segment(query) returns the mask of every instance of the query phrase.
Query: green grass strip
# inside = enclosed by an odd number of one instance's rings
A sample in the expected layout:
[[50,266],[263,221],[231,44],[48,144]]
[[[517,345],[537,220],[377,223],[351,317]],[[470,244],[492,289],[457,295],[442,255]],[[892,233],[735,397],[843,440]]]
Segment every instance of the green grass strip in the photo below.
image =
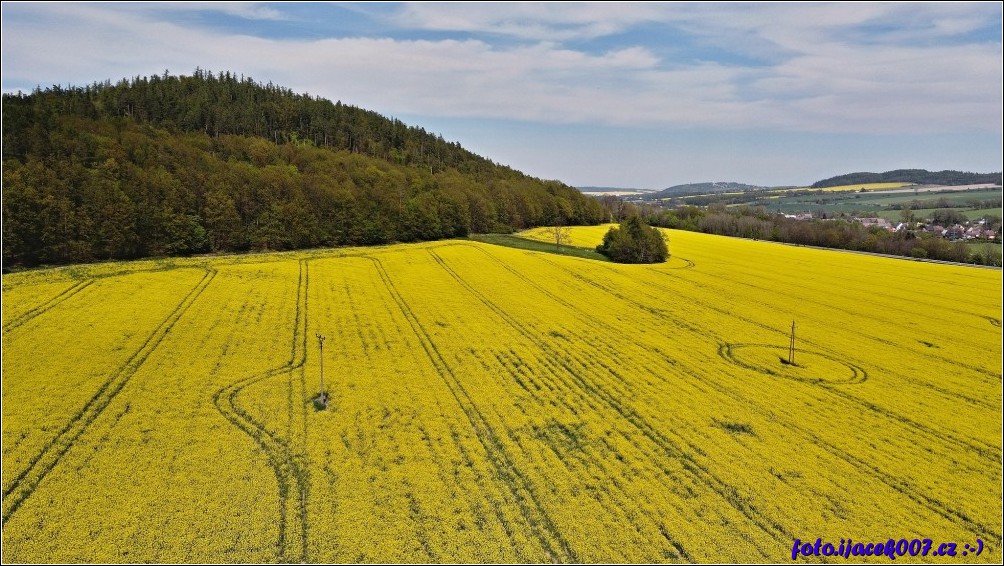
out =
[[587,248],[563,245],[559,248],[554,244],[528,239],[506,234],[470,234],[467,239],[474,241],[508,247],[561,255],[570,256],[599,261],[609,262],[608,258],[591,248]]

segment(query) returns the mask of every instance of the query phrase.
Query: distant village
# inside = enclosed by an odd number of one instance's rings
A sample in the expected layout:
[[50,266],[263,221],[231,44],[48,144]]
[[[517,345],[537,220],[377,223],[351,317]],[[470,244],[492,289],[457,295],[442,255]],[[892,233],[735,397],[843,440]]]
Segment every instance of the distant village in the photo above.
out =
[[[909,224],[904,222],[893,223],[883,217],[852,217],[853,221],[861,224],[867,228],[878,228],[893,232],[919,231],[942,237],[949,240],[1000,242],[1000,228],[988,225],[985,219],[972,220],[945,226],[931,223],[917,222]],[[810,220],[814,219],[813,213],[800,213],[798,214],[784,214],[785,218],[800,220]],[[832,220],[832,218],[826,218],[823,220]]]

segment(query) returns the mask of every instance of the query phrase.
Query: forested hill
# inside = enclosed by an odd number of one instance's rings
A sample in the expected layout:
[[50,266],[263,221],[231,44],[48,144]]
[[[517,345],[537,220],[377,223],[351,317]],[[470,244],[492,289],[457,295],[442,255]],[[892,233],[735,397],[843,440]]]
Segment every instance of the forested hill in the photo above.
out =
[[1002,177],[1001,172],[985,174],[947,170],[935,172],[919,169],[903,169],[879,173],[857,172],[833,177],[813,183],[812,188],[822,188],[857,184],[895,182],[913,183],[929,185],[950,185],[954,186],[976,184],[1001,183]]
[[768,187],[757,186],[734,182],[704,182],[702,183],[695,183],[672,186],[657,192],[651,193],[647,198],[657,199],[689,195],[700,195],[713,194],[725,192],[742,192],[758,190],[766,190]]
[[3,265],[34,265],[219,251],[276,250],[335,245],[360,245],[454,237],[473,232],[504,231],[554,223],[595,224],[603,218],[600,204],[564,183],[540,180],[476,155],[438,136],[376,113],[226,73],[216,75],[198,69],[192,76],[159,75],[71,88],[58,87],[3,96]]

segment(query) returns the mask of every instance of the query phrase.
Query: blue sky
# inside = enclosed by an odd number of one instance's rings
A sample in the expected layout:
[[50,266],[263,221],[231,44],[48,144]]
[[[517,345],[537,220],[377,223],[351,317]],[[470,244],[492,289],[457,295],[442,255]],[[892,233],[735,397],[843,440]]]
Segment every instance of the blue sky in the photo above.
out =
[[402,3],[2,3],[2,87],[5,92],[161,73],[190,74],[194,69],[225,70],[373,110],[438,133],[478,153],[534,175],[575,184],[657,189],[676,184],[716,180],[771,185],[807,184],[835,174],[903,168],[950,169],[985,172],[1002,170],[1002,9],[1000,3],[735,3],[478,3],[470,4]]

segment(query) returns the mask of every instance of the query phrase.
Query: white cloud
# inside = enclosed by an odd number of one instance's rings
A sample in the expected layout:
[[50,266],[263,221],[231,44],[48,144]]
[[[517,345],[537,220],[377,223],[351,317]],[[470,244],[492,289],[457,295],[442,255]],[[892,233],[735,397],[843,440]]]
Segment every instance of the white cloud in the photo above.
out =
[[127,10],[139,13],[154,11],[162,13],[184,13],[215,12],[238,17],[249,20],[280,21],[289,19],[281,11],[256,2],[147,2],[138,4],[132,3],[124,3],[115,7],[119,10]]
[[[939,45],[938,38],[969,32],[980,25],[972,7],[948,5],[824,4],[803,6],[732,4],[586,4],[573,7],[534,4],[408,5],[393,21],[420,29],[480,31],[473,40],[404,40],[356,37],[313,40],[278,40],[239,35],[156,20],[152,13],[131,7],[73,4],[17,6],[18,24],[9,26],[6,3],[2,36],[3,84],[83,83],[162,72],[189,73],[197,66],[216,71],[227,70],[390,114],[498,118],[545,122],[731,128],[772,128],[793,131],[880,133],[964,131],[1001,131],[1001,43]],[[650,46],[638,45],[597,53],[569,47],[568,39],[582,40],[629,30],[632,25],[653,20],[682,28],[704,45],[762,56],[769,64],[746,66],[691,59],[663,60]],[[908,23],[886,34],[851,42],[845,36],[862,36],[861,24],[885,25],[898,18]],[[230,14],[278,19],[283,15],[261,6],[225,5]],[[497,33],[519,38],[515,45],[498,46],[492,42]]]
[[403,28],[448,31],[473,32],[509,36],[537,41],[566,41],[576,39],[590,39],[610,35],[627,29],[630,25],[654,19],[664,9],[657,4],[609,3],[473,3],[414,3],[405,5],[402,10],[390,19]]
[[222,2],[218,3],[207,3],[203,5],[206,9],[215,9],[233,15],[252,20],[283,20],[287,19],[281,12],[275,9],[252,2]]

